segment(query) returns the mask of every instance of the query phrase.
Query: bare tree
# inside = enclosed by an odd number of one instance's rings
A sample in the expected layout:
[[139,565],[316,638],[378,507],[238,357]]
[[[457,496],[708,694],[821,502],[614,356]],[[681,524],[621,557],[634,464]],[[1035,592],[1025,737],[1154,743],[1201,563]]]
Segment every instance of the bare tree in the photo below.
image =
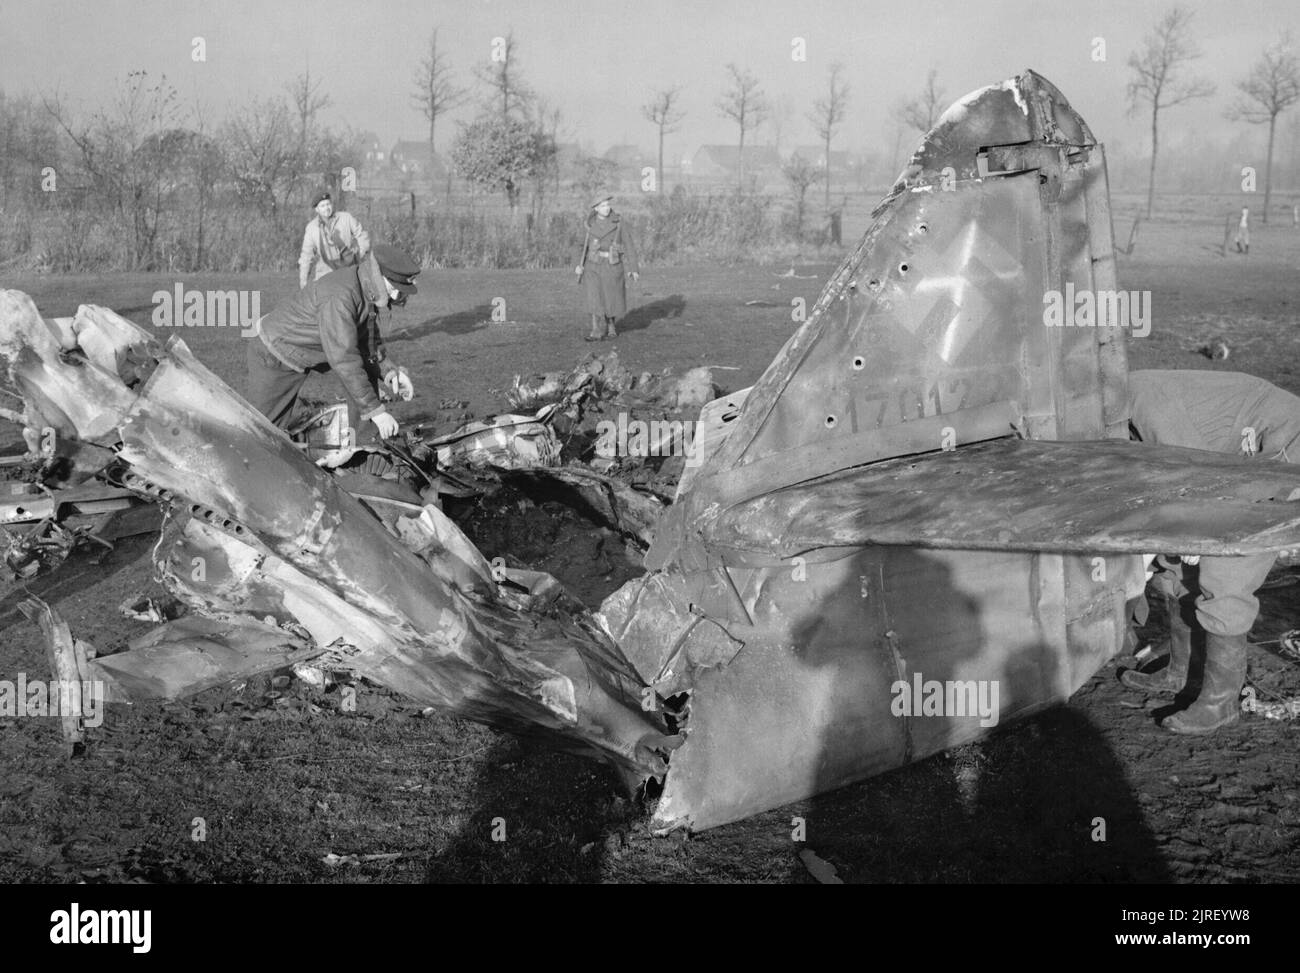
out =
[[937,85],[937,69],[931,68],[927,76],[926,86],[919,97],[897,104],[893,111],[894,118],[903,125],[924,133],[933,128],[945,107],[945,91]]
[[291,141],[291,115],[285,102],[279,98],[252,102],[227,119],[221,129],[220,140],[225,152],[229,173],[241,195],[253,201],[264,214],[274,219],[284,204],[295,181],[296,148]]
[[731,86],[724,94],[717,107],[723,116],[736,122],[739,128],[738,167],[739,187],[744,190],[744,155],[745,133],[760,126],[770,113],[770,105],[766,97],[759,89],[759,82],[749,71],[738,68],[733,62],[726,66]]
[[195,97],[193,112],[195,123],[194,137],[187,146],[187,161],[194,183],[194,196],[196,211],[195,228],[196,232],[193,261],[195,269],[203,268],[208,213],[210,209],[214,187],[225,165],[222,150],[210,136],[209,112],[206,106]]
[[796,240],[803,241],[803,225],[807,211],[806,195],[809,188],[820,178],[824,176],[823,171],[796,153],[790,160],[782,165],[782,172],[790,187],[794,205],[793,221]]
[[534,91],[523,81],[518,68],[516,50],[517,44],[511,29],[504,37],[499,50],[494,49],[494,57],[486,64],[480,64],[475,70],[475,76],[489,87],[488,107],[490,111],[496,111],[501,121],[508,121],[513,116],[525,112],[534,99]]
[[786,136],[791,130],[789,123],[794,114],[794,101],[789,95],[781,94],[772,99],[770,112],[766,122],[769,128],[771,142],[779,158],[784,158],[791,153],[783,153],[782,148],[785,143]]
[[680,86],[674,85],[655,94],[651,101],[641,107],[642,114],[648,121],[657,126],[658,132],[658,145],[657,164],[658,190],[661,194],[665,189],[664,160],[663,148],[665,135],[677,131],[685,113],[677,105],[680,94]]
[[321,81],[312,82],[309,67],[306,72],[300,75],[291,83],[286,86],[299,122],[298,133],[298,143],[300,152],[305,156],[307,147],[317,114],[323,109],[332,105],[332,100],[328,95],[320,92]]
[[533,193],[531,216],[534,224],[540,224],[545,214],[545,202],[548,185],[558,196],[559,188],[559,157],[558,150],[563,114],[561,107],[551,105],[546,98],[539,97],[534,100],[531,124],[537,134],[538,157],[536,170],[532,177]]
[[1284,32],[1278,42],[1268,47],[1245,79],[1237,82],[1236,86],[1241,94],[1228,110],[1228,118],[1255,124],[1269,124],[1266,162],[1263,222],[1267,224],[1271,194],[1271,177],[1277,117],[1300,99],[1300,64],[1291,49],[1292,41],[1289,33]]
[[830,208],[831,160],[831,141],[836,131],[847,115],[847,106],[849,90],[847,83],[843,78],[843,64],[836,62],[830,66],[827,98],[816,100],[812,113],[808,116],[825,147],[825,205],[828,212]]
[[1130,55],[1127,63],[1135,75],[1126,88],[1130,114],[1135,113],[1143,102],[1150,104],[1152,144],[1146,217],[1152,216],[1158,145],[1158,124],[1160,110],[1214,94],[1215,86],[1206,79],[1198,77],[1184,78],[1184,73],[1190,64],[1201,57],[1201,52],[1190,37],[1191,12],[1176,6],[1169,10],[1151,32],[1144,37],[1142,48]]
[[438,50],[438,29],[434,28],[430,35],[427,54],[422,61],[414,79],[415,92],[411,98],[429,123],[428,136],[430,159],[432,163],[435,150],[435,126],[437,118],[462,104],[467,96],[466,89],[457,86],[452,79],[451,70],[444,53]]
[[77,125],[57,94],[42,97],[45,109],[77,148],[84,169],[97,196],[131,226],[131,267],[149,266],[155,258],[154,247],[176,173],[177,157],[174,129],[183,116],[177,104],[177,93],[164,76],[154,83],[145,71],[131,71],[116,91],[110,109],[96,113],[87,123]]

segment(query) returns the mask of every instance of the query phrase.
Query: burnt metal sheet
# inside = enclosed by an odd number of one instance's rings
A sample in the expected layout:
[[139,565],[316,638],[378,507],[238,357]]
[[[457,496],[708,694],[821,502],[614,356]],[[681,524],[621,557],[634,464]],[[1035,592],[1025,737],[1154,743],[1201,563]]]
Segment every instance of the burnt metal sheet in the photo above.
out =
[[[552,608],[546,615],[513,610],[490,583],[475,591],[461,590],[466,573],[452,557],[426,561],[410,550],[329,474],[316,467],[292,442],[193,357],[177,338],[160,348],[139,328],[112,315],[100,331],[96,309],[86,310],[79,335],[118,371],[66,351],[59,328],[41,319],[30,297],[4,290],[0,294],[0,350],[8,359],[10,377],[43,417],[59,416],[59,436],[117,446],[118,458],[131,467],[123,482],[172,506],[187,528],[164,539],[155,553],[163,583],[197,612],[213,616],[246,614],[304,628],[319,647],[345,642],[357,671],[429,705],[511,729],[550,736],[561,747],[605,759],[626,776],[639,779],[662,773],[670,735],[660,715],[641,708],[643,685],[622,656],[589,621]],[[140,363],[140,349],[156,357]]]
[[288,666],[320,656],[326,650],[277,627],[251,618],[236,617],[221,620],[189,615],[159,627],[130,643],[127,651],[94,659],[87,668],[92,677],[111,681],[113,700],[177,699],[248,676]]
[[708,541],[719,546],[791,556],[816,548],[884,544],[947,549],[1119,553],[1169,552],[1206,555],[1248,555],[1300,548],[1300,503],[1287,500],[1293,493],[1300,498],[1300,467],[1209,452],[1112,440],[1081,443],[1019,441],[1011,439],[961,449],[887,461],[764,495],[729,508],[707,532]]
[[[995,728],[1068,698],[1113,651],[1122,623],[1126,569],[1141,571],[1139,558],[1121,558],[1104,582],[1091,582],[1088,590],[1098,624],[1072,638],[1055,588],[1040,583],[1072,559],[1051,555],[918,550],[902,546],[843,551],[838,560],[755,569],[740,580],[741,595],[754,608],[753,626],[730,624],[727,631],[745,645],[729,664],[697,670],[694,677],[686,742],[674,753],[653,826],[701,830],[850,783],[977,739]],[[918,676],[923,683],[976,683],[974,705],[963,713],[897,712],[898,683],[911,688]]]

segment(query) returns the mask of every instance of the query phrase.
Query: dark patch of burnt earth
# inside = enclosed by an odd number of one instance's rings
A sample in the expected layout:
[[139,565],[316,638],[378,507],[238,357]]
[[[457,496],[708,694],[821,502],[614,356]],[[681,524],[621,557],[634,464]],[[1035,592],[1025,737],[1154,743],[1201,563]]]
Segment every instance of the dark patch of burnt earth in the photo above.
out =
[[574,509],[556,501],[536,502],[518,491],[503,487],[456,512],[454,506],[449,512],[469,538],[489,560],[500,556],[509,567],[544,571],[554,576],[585,604],[593,608],[629,580],[644,573],[639,549],[617,532],[589,520]]

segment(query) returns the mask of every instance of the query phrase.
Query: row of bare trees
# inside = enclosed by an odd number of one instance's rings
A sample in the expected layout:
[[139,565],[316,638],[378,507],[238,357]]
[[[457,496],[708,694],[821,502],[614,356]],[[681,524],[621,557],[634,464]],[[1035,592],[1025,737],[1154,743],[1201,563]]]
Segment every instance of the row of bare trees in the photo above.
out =
[[[1206,78],[1193,73],[1194,63],[1204,55],[1190,34],[1193,16],[1186,8],[1176,6],[1170,9],[1143,39],[1142,47],[1131,55],[1127,63],[1134,74],[1126,90],[1131,113],[1148,106],[1151,122],[1151,152],[1146,214],[1151,217],[1154,197],[1161,111],[1215,94],[1216,86]],[[1274,43],[1267,47],[1245,76],[1234,83],[1238,94],[1224,112],[1229,119],[1268,125],[1263,220],[1267,223],[1272,184],[1272,166],[1278,116],[1300,100],[1300,65],[1293,50],[1291,37],[1285,33]]]
[[[1151,147],[1148,170],[1146,216],[1150,219],[1154,204],[1162,112],[1215,94],[1217,88],[1209,79],[1194,73],[1194,65],[1204,54],[1192,36],[1193,13],[1177,5],[1165,13],[1126,62],[1132,74],[1126,92],[1130,115],[1145,109],[1149,111]],[[1226,119],[1269,126],[1265,160],[1263,221],[1267,222],[1271,198],[1273,161],[1279,117],[1300,100],[1300,66],[1290,34],[1283,33],[1275,42],[1267,46],[1248,72],[1235,82],[1236,96],[1224,111]],[[925,132],[933,126],[948,103],[943,89],[937,84],[937,70],[930,69],[925,88],[914,98],[897,104],[891,115],[904,128]]]
[[[301,75],[278,96],[254,100],[233,109],[217,124],[203,103],[184,104],[168,79],[133,70],[92,111],[79,111],[58,91],[7,99],[0,95],[0,206],[23,231],[11,246],[76,248],[77,257],[86,257],[85,241],[58,240],[59,235],[95,236],[101,251],[95,264],[110,269],[150,269],[162,266],[204,267],[220,263],[210,251],[219,235],[231,249],[240,247],[232,238],[254,223],[270,224],[274,247],[284,247],[291,232],[300,232],[306,215],[288,209],[324,180],[336,180],[343,166],[356,160],[360,142],[353,132],[334,132],[319,125],[318,115],[330,102],[309,74]],[[53,239],[37,240],[42,224]]]

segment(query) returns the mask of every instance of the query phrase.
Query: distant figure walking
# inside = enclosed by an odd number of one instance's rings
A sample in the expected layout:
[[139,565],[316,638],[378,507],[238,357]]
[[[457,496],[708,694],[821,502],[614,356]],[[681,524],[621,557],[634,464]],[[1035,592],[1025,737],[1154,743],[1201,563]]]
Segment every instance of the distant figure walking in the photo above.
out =
[[603,196],[593,203],[586,222],[584,244],[575,272],[584,288],[591,319],[591,332],[583,340],[596,341],[615,338],[617,334],[616,322],[627,314],[626,277],[639,281],[639,267],[632,237],[619,214],[612,210],[612,196]]
[[1234,241],[1237,252],[1247,254],[1249,253],[1250,242],[1249,225],[1249,207],[1243,207],[1241,213],[1240,219]]
[[344,211],[334,212],[330,193],[322,190],[313,196],[312,205],[316,216],[306,225],[299,262],[300,289],[305,288],[310,280],[316,280],[338,268],[358,265],[370,251],[369,235],[352,215]]

